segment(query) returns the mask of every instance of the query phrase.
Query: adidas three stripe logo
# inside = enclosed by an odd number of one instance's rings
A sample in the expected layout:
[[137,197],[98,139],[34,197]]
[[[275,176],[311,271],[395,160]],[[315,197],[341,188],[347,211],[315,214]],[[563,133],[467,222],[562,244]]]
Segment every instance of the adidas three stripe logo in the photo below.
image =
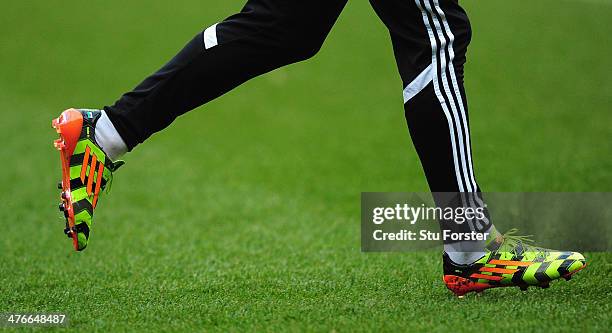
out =
[[[92,205],[95,209],[102,181],[102,178],[104,170],[104,164],[98,160],[97,156],[91,152],[89,145],[86,149],[84,156],[81,170],[80,175],[81,182],[86,186],[87,193],[90,197],[93,193],[93,198]],[[93,186],[95,178],[95,189]]]

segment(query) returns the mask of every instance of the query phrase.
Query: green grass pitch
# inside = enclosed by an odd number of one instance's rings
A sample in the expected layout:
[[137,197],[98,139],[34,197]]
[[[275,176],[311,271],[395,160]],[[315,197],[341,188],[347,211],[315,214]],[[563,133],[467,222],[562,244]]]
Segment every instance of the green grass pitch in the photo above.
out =
[[[587,253],[589,267],[569,282],[554,283],[549,290],[489,290],[479,297],[456,298],[443,287],[439,253],[362,254],[359,248],[359,198],[362,191],[427,191],[426,183],[406,129],[402,106],[401,87],[387,33],[365,0],[350,2],[317,58],[260,77],[184,117],[127,156],[127,165],[117,174],[111,195],[101,200],[88,250],[75,254],[64,234],[55,185],[60,175],[58,155],[52,146],[51,118],[67,107],[98,107],[110,103],[167,60],[198,31],[239,9],[242,1],[35,1],[3,1],[0,23],[0,161],[0,312],[68,312],[74,331],[346,331],[607,331],[611,324],[611,253]],[[610,69],[612,4],[608,1],[538,1],[464,0],[463,4],[471,17],[474,33],[466,70],[476,174],[485,191],[612,191]]]

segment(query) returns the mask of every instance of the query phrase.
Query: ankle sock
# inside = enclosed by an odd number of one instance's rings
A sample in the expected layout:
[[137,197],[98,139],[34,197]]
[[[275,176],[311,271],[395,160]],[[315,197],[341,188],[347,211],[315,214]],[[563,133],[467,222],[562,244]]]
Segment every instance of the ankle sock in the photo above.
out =
[[129,151],[127,146],[106,114],[102,109],[102,114],[98,120],[95,127],[95,138],[97,143],[112,161],[115,161]]
[[494,226],[492,224],[489,229],[482,233],[488,233],[486,240],[480,241],[462,241],[448,244],[444,244],[444,251],[454,263],[461,265],[471,264],[486,254],[486,246],[497,236],[497,232]]

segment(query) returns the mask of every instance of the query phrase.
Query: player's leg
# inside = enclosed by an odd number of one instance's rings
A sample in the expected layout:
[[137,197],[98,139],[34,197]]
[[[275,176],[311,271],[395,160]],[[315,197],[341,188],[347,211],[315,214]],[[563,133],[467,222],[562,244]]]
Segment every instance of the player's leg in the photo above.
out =
[[176,117],[221,95],[252,78],[285,65],[310,58],[318,51],[345,4],[347,0],[318,0],[310,1],[288,0],[249,0],[241,12],[198,33],[192,41],[168,63],[157,72],[146,79],[133,90],[125,94],[113,105],[105,108],[110,119],[130,149],[141,143],[151,135],[169,125]]
[[[424,3],[413,0],[406,1],[392,0],[388,1],[372,0],[372,5],[390,31],[399,72],[403,82],[405,115],[413,142],[421,161],[430,188],[434,195],[438,205],[454,207],[463,206],[482,206],[479,187],[474,176],[467,108],[467,102],[463,85],[463,69],[471,33],[469,22],[465,13],[457,4],[445,13],[444,23],[436,12],[437,21],[433,21],[427,8],[435,9],[435,4],[428,0]],[[445,244],[447,251],[455,260],[466,263],[479,258],[483,253],[484,242],[478,243],[468,242],[464,243]],[[468,231],[491,232],[492,227],[488,220],[472,221],[457,228]],[[455,225],[442,222],[441,226],[447,228]],[[451,0],[444,0],[450,3],[455,3]]]
[[241,12],[209,27],[195,36],[176,56],[160,69],[103,111],[67,109],[53,124],[61,138],[55,143],[62,155],[62,206],[67,222],[66,234],[72,238],[76,249],[81,251],[87,245],[93,214],[99,196],[110,181],[113,172],[119,165],[113,162],[126,152],[167,126],[179,116],[225,93],[252,78],[285,65],[307,59],[316,54],[345,4],[347,0],[249,0]]
[[[431,191],[436,193],[435,198],[438,205],[454,207],[485,207],[474,175],[466,96],[463,81],[467,50],[471,37],[471,28],[467,15],[456,0],[371,0],[372,5],[390,31],[397,63],[403,83],[405,113],[410,133],[424,169]],[[530,246],[511,234],[499,235],[489,221],[488,213],[486,218],[459,225],[450,221],[441,221],[441,227],[456,232],[473,231],[496,234],[495,238],[485,242],[445,242],[444,268],[446,285],[460,296],[469,291],[477,291],[492,287],[516,285],[523,287],[530,285],[548,286],[548,282],[563,276],[567,278],[584,266],[584,257],[578,253],[547,250]]]

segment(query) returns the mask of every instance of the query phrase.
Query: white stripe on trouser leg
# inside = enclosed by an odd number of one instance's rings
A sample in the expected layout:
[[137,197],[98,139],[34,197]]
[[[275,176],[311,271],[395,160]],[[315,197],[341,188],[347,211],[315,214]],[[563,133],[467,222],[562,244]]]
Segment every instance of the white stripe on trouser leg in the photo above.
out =
[[432,62],[434,91],[439,101],[448,122],[451,145],[456,178],[459,192],[465,192],[462,178],[461,178],[458,162],[458,156],[455,141],[455,131],[453,123],[445,101],[440,89],[438,80],[437,49],[437,43],[428,21],[428,17],[420,0],[415,0],[417,6],[421,11],[422,17],[428,33],[432,49]]
[[425,6],[433,22],[436,33],[440,42],[439,50],[441,69],[440,76],[446,97],[450,104],[453,117],[457,131],[459,144],[459,150],[461,162],[461,168],[463,171],[463,175],[465,182],[467,192],[473,192],[472,185],[469,180],[467,165],[466,151],[464,137],[464,131],[462,128],[461,122],[457,105],[450,89],[448,77],[446,71],[452,64],[454,59],[450,55],[447,59],[446,49],[449,44],[442,31],[442,27],[440,22],[433,11],[431,4],[431,0],[424,0]]
[[[465,133],[465,137],[467,150],[468,166],[469,173],[474,192],[477,192],[477,188],[473,168],[470,140],[470,136],[469,127],[467,123],[467,114],[466,114],[462,96],[458,85],[454,67],[454,65],[451,61],[450,66],[450,71],[454,92],[457,97],[459,106],[463,120],[463,126]],[[454,35],[451,30],[445,15],[439,4],[439,0],[434,0],[435,7],[442,20],[446,32],[450,39],[449,46],[449,53],[451,58],[455,57],[453,46],[454,40]],[[478,197],[477,201],[481,201]]]
[[217,34],[217,24],[214,24],[205,30],[203,36],[204,34],[204,44],[206,49],[209,49],[213,47],[218,45]]
[[422,71],[403,91],[404,104],[406,103],[415,96],[419,93],[432,81],[433,77],[433,67],[431,63],[427,68]]
[[[435,5],[435,9],[441,20],[438,20],[431,6],[426,6],[430,13],[435,26],[438,32],[438,35],[441,40],[445,37],[442,31],[442,25],[448,37],[448,43],[447,45],[449,58],[448,63],[448,69],[454,94],[448,90],[445,90],[450,101],[458,107],[461,115],[461,124],[457,123],[457,127],[460,127],[460,133],[463,132],[465,141],[462,141],[460,148],[465,148],[465,156],[467,160],[462,159],[465,179],[469,184],[467,187],[469,192],[467,201],[471,207],[485,207],[484,202],[480,199],[476,193],[478,190],[475,179],[471,155],[471,146],[469,128],[467,122],[467,115],[456,76],[453,62],[455,55],[453,47],[455,38],[449,25],[444,12],[439,4],[439,0],[426,0]],[[469,224],[472,230],[477,231],[471,220]],[[489,226],[489,220],[485,217],[482,222]],[[444,75],[446,89],[448,86],[448,78]],[[452,108],[456,116],[457,108]],[[443,22],[440,25],[439,21]]]

